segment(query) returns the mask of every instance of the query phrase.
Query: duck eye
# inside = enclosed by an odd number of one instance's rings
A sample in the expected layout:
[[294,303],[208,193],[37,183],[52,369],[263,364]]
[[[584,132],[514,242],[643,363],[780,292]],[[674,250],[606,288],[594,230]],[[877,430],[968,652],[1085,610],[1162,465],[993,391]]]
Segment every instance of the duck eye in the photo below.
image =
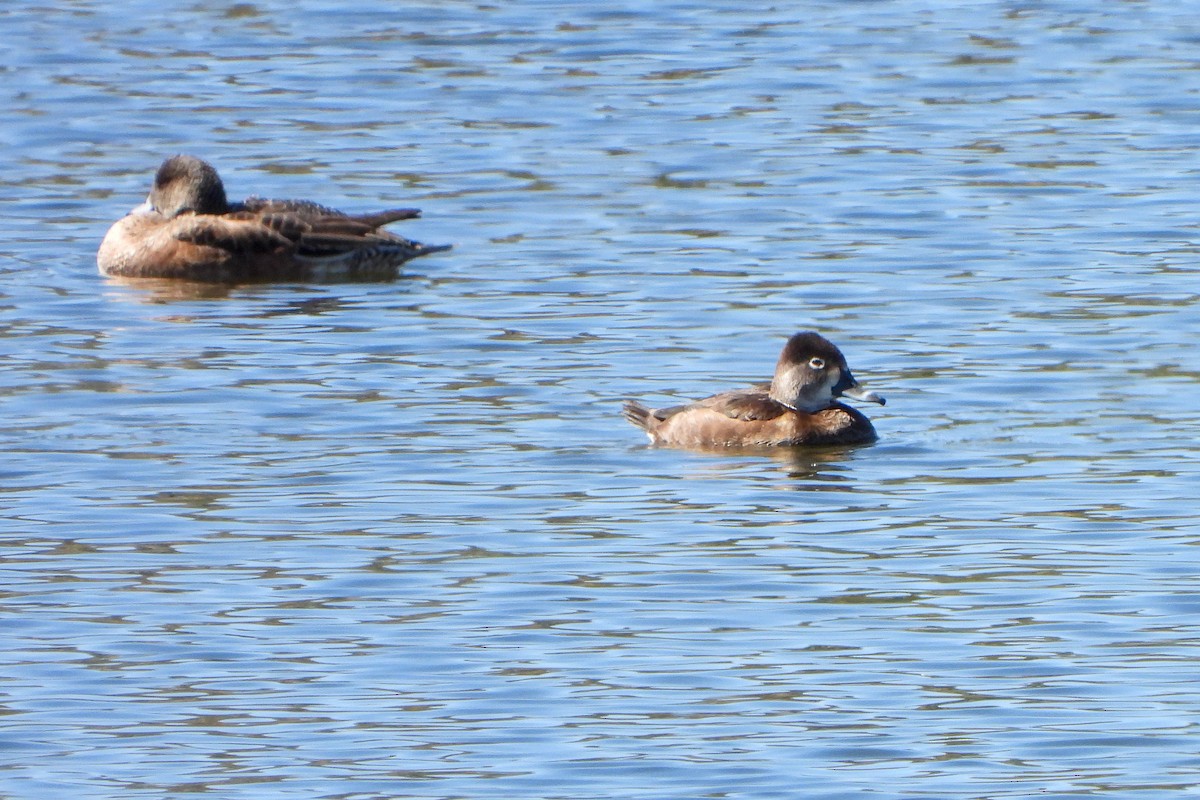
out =
[[824,369],[825,365],[825,360],[819,357],[812,357],[808,363],[811,368],[815,370],[819,370]]

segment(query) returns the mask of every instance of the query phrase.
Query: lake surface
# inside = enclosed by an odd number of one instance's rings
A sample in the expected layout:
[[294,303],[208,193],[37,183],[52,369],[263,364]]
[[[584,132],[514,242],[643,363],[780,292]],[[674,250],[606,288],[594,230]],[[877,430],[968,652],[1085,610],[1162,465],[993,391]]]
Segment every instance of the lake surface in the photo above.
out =
[[[671,3],[107,3],[6,4],[2,197],[8,229],[0,241],[0,569],[0,795],[9,798],[900,798],[1177,798],[1200,793],[1200,526],[1198,519],[1200,19],[1187,4],[1164,2],[984,4],[919,2]],[[352,211],[416,204],[426,215],[395,229],[454,251],[414,261],[395,283],[261,286],[207,291],[109,282],[96,275],[95,250],[109,223],[142,200],[160,159],[182,151],[212,160],[233,196],[307,197]],[[882,437],[875,446],[773,453],[700,453],[652,448],[618,413],[627,396],[661,406],[767,378],[788,334],[816,328],[842,347],[858,378],[890,401],[866,408]]]

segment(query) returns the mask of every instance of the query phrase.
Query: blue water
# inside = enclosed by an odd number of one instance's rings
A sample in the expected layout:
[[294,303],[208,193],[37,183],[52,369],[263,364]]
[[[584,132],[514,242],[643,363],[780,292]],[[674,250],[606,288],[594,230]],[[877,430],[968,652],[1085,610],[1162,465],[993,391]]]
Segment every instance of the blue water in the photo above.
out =
[[[15,798],[749,798],[1177,798],[1200,792],[1196,488],[1198,475],[1197,148],[1200,143],[1200,19],[1183,4],[837,2],[792,4],[376,3],[102,4],[0,7],[6,43],[1,194],[9,227],[0,241],[0,632],[0,796]],[[426,213],[396,230],[455,250],[411,262],[395,283],[194,289],[108,282],[95,273],[95,249],[109,224],[143,199],[158,161],[178,151],[212,160],[233,196],[307,197],[351,211],[415,204]],[[876,446],[765,455],[653,449],[618,413],[624,397],[663,405],[768,378],[785,337],[811,327],[841,345],[857,377],[890,401],[866,408],[882,438]]]

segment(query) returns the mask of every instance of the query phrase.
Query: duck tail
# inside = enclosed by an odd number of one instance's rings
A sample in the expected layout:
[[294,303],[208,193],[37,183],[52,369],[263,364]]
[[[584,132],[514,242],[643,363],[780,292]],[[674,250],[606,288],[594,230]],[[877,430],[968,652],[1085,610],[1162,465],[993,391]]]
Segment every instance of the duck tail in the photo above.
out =
[[628,400],[623,405],[623,417],[632,424],[646,432],[649,433],[653,418],[652,411],[648,408],[636,401]]
[[395,266],[411,259],[452,249],[452,245],[428,245],[416,241],[403,239],[396,237],[397,241],[386,241],[372,248]]
[[418,247],[420,252],[417,255],[425,255],[433,253],[447,251],[452,249],[453,245],[448,244],[436,245],[430,245],[415,243]]

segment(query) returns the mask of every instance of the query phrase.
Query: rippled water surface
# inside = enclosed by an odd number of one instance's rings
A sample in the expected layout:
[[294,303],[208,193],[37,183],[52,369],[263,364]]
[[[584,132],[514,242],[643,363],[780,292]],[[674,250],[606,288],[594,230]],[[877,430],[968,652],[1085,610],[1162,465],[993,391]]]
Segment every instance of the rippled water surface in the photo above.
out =
[[[1198,438],[1200,19],[1187,4],[841,2],[781,4],[419,3],[74,3],[0,6],[4,37],[0,268],[0,567],[0,794],[6,797],[433,798],[1174,798],[1200,793]],[[417,204],[426,215],[397,229],[454,251],[411,262],[395,283],[195,289],[109,282],[95,274],[95,249],[109,223],[143,198],[158,161],[180,151],[215,162],[231,195],[304,196],[354,211]],[[859,378],[891,402],[867,409],[882,437],[876,446],[767,454],[654,450],[618,414],[626,396],[664,405],[768,377],[785,337],[812,327],[840,344]]]

